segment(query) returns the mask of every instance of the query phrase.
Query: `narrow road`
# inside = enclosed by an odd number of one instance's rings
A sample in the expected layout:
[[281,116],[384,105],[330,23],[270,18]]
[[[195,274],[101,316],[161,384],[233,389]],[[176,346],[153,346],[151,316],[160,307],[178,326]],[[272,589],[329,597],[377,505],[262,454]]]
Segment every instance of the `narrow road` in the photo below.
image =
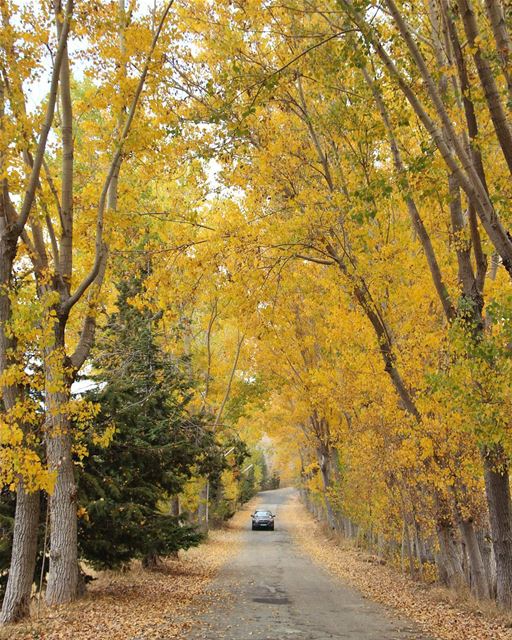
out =
[[372,603],[313,563],[294,543],[287,526],[286,513],[291,507],[290,500],[295,493],[290,488],[259,493],[257,504],[258,508],[267,508],[277,515],[275,531],[252,531],[249,516],[246,529],[242,532],[242,546],[239,552],[224,568],[212,586],[205,605],[206,611],[197,615],[201,622],[189,632],[186,640],[244,640],[248,638],[256,640],[320,640],[335,639],[362,640],[428,640],[409,623],[392,617],[379,605]]

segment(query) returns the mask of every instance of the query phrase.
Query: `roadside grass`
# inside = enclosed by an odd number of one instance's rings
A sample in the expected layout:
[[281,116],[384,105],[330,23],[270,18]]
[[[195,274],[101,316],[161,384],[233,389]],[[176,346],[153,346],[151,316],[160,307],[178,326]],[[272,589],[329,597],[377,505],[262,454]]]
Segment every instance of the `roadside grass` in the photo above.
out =
[[309,513],[297,497],[285,511],[286,521],[292,535],[299,547],[317,563],[359,591],[364,597],[384,605],[390,614],[405,617],[415,622],[425,634],[439,640],[512,640],[512,614],[500,612],[492,602],[477,602],[467,593],[454,591],[414,581],[390,565],[377,562],[375,556],[356,548],[351,541],[333,535]]
[[32,621],[0,628],[0,640],[168,640],[185,637],[186,633],[194,624],[203,604],[203,596],[212,580],[226,561],[236,554],[240,543],[240,533],[246,523],[249,512],[253,505],[252,501],[242,507],[224,528],[211,531],[207,540],[198,547],[179,554],[179,559],[166,559],[157,570],[149,571],[142,569],[139,562],[134,562],[130,570],[123,572],[106,571],[98,573],[83,598],[70,604],[51,608],[33,601]]

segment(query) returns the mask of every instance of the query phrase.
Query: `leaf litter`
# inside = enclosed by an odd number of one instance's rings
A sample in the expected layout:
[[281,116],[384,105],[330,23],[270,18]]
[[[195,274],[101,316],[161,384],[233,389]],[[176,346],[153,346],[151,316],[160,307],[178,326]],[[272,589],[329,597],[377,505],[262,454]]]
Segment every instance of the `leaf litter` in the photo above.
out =
[[294,539],[301,549],[317,563],[359,591],[364,597],[384,605],[391,615],[403,616],[414,622],[427,634],[439,640],[512,640],[511,618],[497,611],[494,606],[470,601],[457,601],[457,597],[451,592],[416,582],[400,573],[398,569],[375,561],[375,557],[358,549],[349,541],[341,541],[327,533],[323,525],[313,518],[297,497],[293,507],[287,510],[287,524]]
[[89,586],[86,595],[77,602],[49,609],[42,604],[38,613],[38,602],[34,603],[32,621],[0,629],[0,640],[171,640],[175,638],[183,639],[186,633],[197,621],[197,617],[207,605],[204,596],[212,580],[226,561],[236,553],[240,543],[241,524],[247,517],[245,509],[233,517],[228,526],[223,529],[211,531],[206,541],[198,547],[180,553],[179,559],[167,559],[154,571],[143,570],[138,563],[134,563],[131,569],[125,572],[101,571]]

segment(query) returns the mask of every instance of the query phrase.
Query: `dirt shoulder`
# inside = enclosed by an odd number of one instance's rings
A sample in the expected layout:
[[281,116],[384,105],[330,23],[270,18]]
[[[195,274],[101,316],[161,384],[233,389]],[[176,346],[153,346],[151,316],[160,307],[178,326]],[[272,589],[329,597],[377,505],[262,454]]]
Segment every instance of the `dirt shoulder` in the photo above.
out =
[[376,563],[369,554],[359,551],[350,543],[332,539],[296,498],[295,508],[290,510],[287,524],[297,544],[317,563],[356,589],[365,597],[388,607],[391,613],[404,616],[415,622],[428,634],[440,640],[512,640],[511,620],[497,614],[493,607],[470,602],[457,602],[455,596],[444,590],[419,584],[404,576],[393,567]]
[[225,562],[237,553],[240,542],[240,523],[246,521],[251,507],[250,503],[236,514],[225,529],[211,532],[207,541],[196,548],[180,553],[179,560],[166,560],[158,571],[143,571],[138,564],[129,572],[103,572],[90,584],[85,597],[70,605],[49,609],[42,605],[38,613],[38,604],[34,602],[33,621],[0,629],[0,640],[167,640],[186,637],[187,631],[194,623],[190,611],[195,611],[210,583]]

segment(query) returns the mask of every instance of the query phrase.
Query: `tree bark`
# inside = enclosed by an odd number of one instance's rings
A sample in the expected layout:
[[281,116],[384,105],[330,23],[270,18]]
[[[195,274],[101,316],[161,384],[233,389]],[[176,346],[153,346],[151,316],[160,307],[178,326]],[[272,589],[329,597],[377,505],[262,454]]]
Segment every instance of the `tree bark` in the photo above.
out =
[[330,529],[336,529],[336,520],[329,496],[329,491],[331,487],[331,458],[328,445],[322,443],[318,448],[317,454],[321,473],[324,499],[327,522]]
[[498,606],[508,609],[512,608],[512,542],[511,497],[508,466],[504,461],[503,453],[500,448],[483,451],[483,457],[485,484],[491,532],[492,543],[496,562],[497,582],[497,593],[496,598]]
[[71,449],[72,441],[69,425],[65,425],[66,419],[59,421],[65,427],[62,435],[55,436],[48,440],[47,451],[49,468],[57,472],[57,476],[54,491],[50,498],[50,557],[46,601],[50,605],[62,604],[73,600],[77,597],[78,577],[76,484],[74,474]]
[[70,397],[71,380],[68,373],[69,363],[64,354],[64,336],[65,318],[56,318],[54,322],[55,343],[45,352],[45,395],[47,420],[46,427],[46,439],[47,461],[49,470],[57,473],[54,490],[50,498],[50,557],[46,600],[49,605],[62,604],[76,599],[78,586],[77,515],[76,499],[77,489],[75,481],[72,454],[72,431],[67,407]]
[[482,558],[484,565],[491,598],[496,600],[496,565],[491,540],[488,531],[480,530],[476,532]]
[[491,23],[495,40],[497,52],[501,62],[502,70],[506,79],[509,96],[509,100],[512,100],[512,78],[510,62],[512,51],[512,44],[510,36],[508,32],[503,6],[500,0],[485,0],[486,9]]
[[439,545],[439,554],[437,560],[438,566],[441,565],[440,577],[443,577],[447,586],[451,588],[457,589],[464,585],[465,578],[460,558],[455,540],[453,538],[453,529],[450,523],[443,521],[439,521],[436,528]]
[[18,486],[17,493],[13,540],[9,577],[0,615],[0,624],[13,623],[20,621],[30,616],[30,601],[36,561],[38,528],[40,507],[40,497],[38,491],[27,494],[21,481]]
[[[37,544],[37,527],[39,515],[39,496],[37,492],[32,494],[26,493],[21,478],[18,485],[10,569],[5,595],[0,616],[0,624],[18,622],[29,615],[30,594],[34,576]],[[18,238],[10,223],[13,213],[9,196],[7,181],[3,179],[1,184],[0,205],[0,374],[12,363],[12,352],[16,346],[16,339],[9,333],[8,329],[12,314],[10,291],[13,264],[15,258]],[[6,417],[24,397],[18,383],[1,386],[2,401]],[[0,169],[4,165],[0,161]]]
[[410,187],[407,174],[393,130],[387,109],[377,84],[370,76],[367,70],[363,67],[363,74],[366,82],[371,89],[387,133],[396,173],[404,193],[404,198],[413,228],[421,243],[431,275],[433,283],[443,308],[446,318],[451,321],[455,315],[455,311],[441,272],[430,237],[426,229]]
[[468,40],[468,44],[473,52],[473,56],[487,104],[499,143],[511,174],[512,172],[512,132],[501,100],[500,93],[489,62],[486,58],[481,49],[479,42],[480,37],[477,20],[470,0],[457,0],[458,7],[462,18],[466,35]]
[[459,518],[458,523],[459,529],[465,546],[470,568],[471,582],[471,589],[475,597],[480,600],[490,598],[490,591],[484,564],[473,523],[471,519]]

